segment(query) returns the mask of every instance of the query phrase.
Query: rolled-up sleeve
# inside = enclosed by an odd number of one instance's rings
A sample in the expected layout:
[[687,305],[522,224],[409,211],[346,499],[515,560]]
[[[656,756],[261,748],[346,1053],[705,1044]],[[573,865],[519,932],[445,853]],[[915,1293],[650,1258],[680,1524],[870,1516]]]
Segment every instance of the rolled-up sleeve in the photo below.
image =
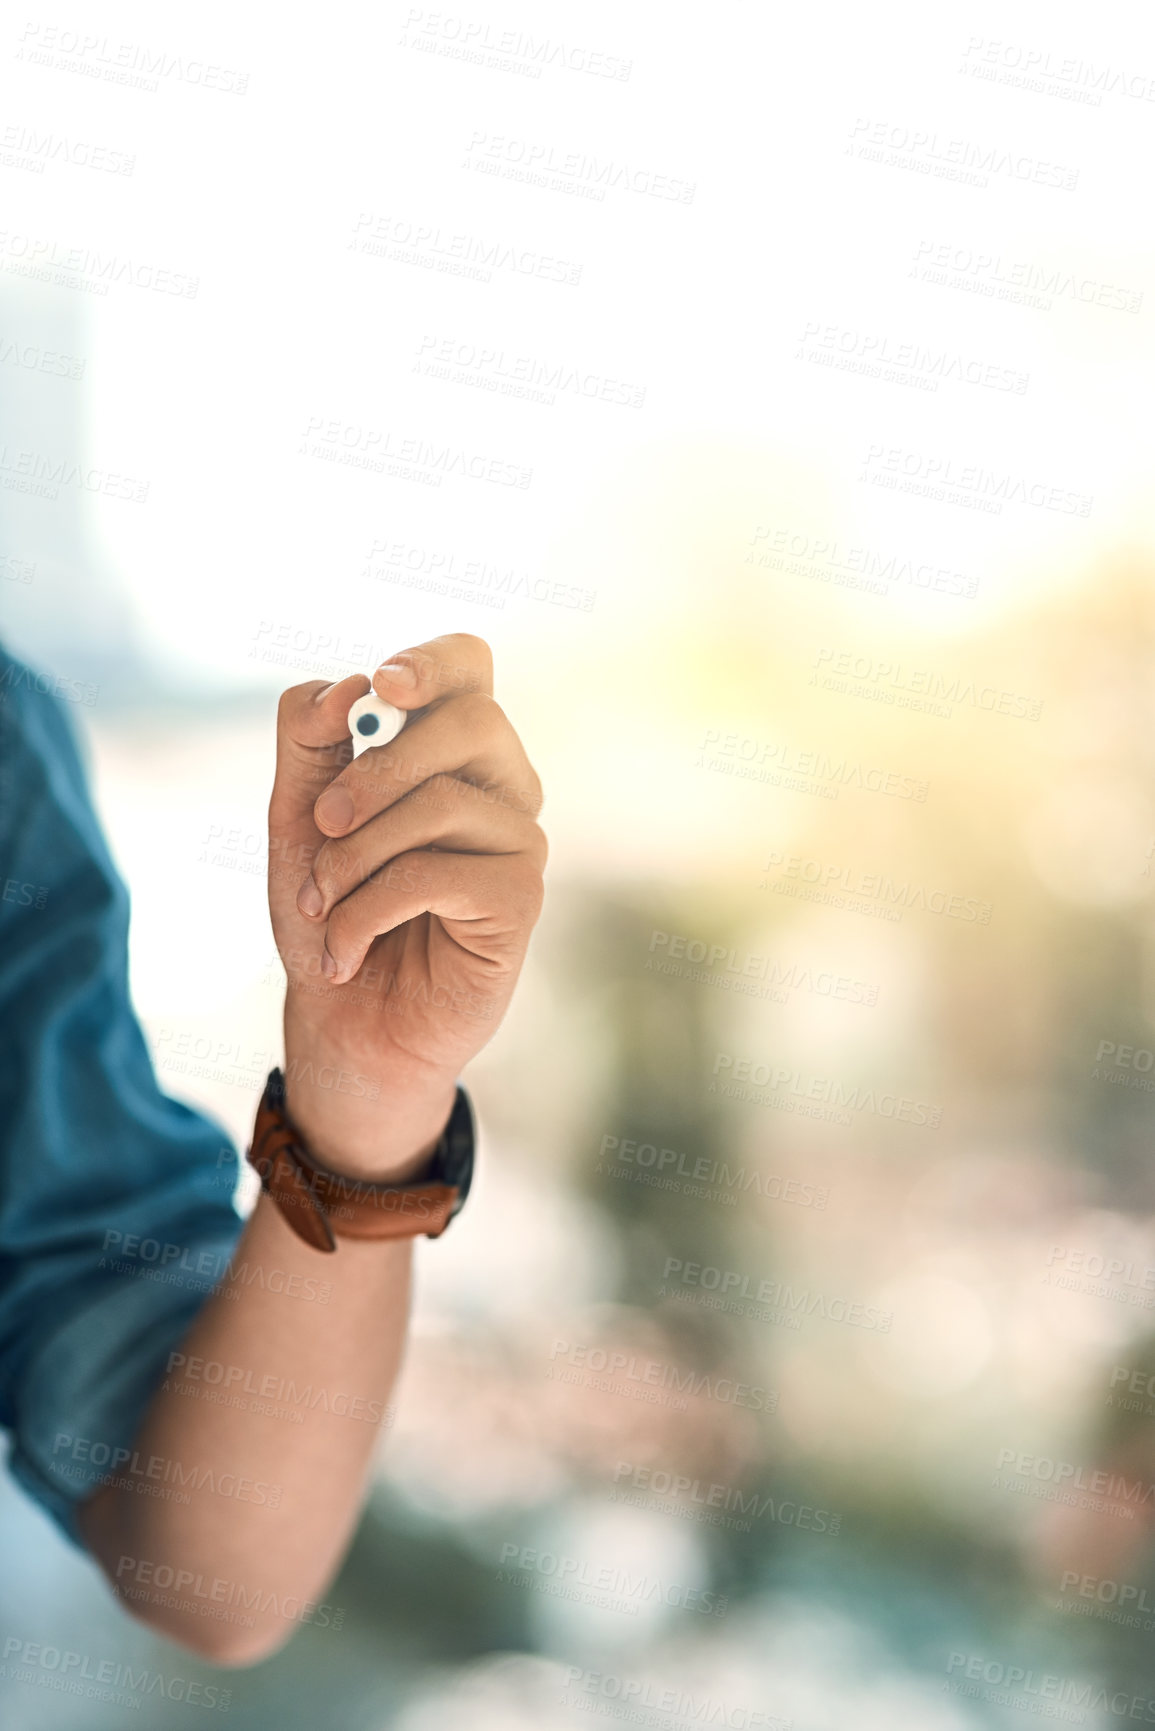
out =
[[172,1351],[229,1265],[242,1224],[233,1204],[237,1153],[218,1125],[160,1093],[127,990],[128,895],[113,866],[92,809],[66,700],[83,703],[86,691],[35,673],[0,650],[0,1425],[10,1433],[9,1469],[76,1543],[75,1509],[106,1473],[131,1458],[132,1441]]

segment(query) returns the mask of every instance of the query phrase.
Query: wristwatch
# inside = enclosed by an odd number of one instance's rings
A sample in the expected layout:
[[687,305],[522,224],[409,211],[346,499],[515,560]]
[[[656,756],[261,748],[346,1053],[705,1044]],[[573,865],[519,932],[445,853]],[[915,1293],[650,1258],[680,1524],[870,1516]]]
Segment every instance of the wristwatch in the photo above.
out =
[[333,1172],[316,1161],[285,1111],[285,1078],[278,1067],[271,1070],[259,1106],[247,1159],[260,1176],[262,1189],[269,1194],[296,1235],[318,1251],[333,1253],[339,1237],[367,1240],[390,1240],[421,1235],[438,1238],[465,1203],[472,1182],[475,1136],[472,1106],[465,1089],[458,1083],[453,1109],[424,1176],[400,1184],[378,1183]]

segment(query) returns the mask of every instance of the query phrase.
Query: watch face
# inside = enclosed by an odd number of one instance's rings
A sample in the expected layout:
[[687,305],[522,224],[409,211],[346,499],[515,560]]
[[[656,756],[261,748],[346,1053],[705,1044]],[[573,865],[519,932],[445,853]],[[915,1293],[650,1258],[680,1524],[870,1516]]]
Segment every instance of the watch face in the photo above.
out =
[[285,1077],[278,1066],[272,1070],[267,1078],[265,1094],[269,1105],[275,1110],[283,1113],[285,1096]]
[[460,1210],[468,1196],[473,1174],[475,1139],[473,1116],[469,1098],[464,1089],[458,1085],[454,1106],[441,1144],[437,1166],[437,1176],[440,1181],[456,1187],[459,1193],[452,1214]]

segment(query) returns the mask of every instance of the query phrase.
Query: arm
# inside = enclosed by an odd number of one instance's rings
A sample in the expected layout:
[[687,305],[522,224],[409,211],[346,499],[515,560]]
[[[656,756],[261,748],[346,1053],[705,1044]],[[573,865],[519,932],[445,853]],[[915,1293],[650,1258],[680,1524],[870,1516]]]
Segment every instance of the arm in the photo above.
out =
[[[285,1036],[288,1110],[318,1160],[353,1177],[402,1180],[418,1174],[445,1126],[462,1064],[491,1037],[509,1001],[540,904],[545,843],[535,821],[541,788],[509,723],[492,700],[490,652],[478,639],[451,636],[400,656],[373,680],[379,695],[414,713],[400,738],[353,761],[344,717],[367,683],[359,675],[326,689],[316,682],[285,693],[279,718],[277,775],[270,807],[270,910],[287,977]],[[331,1257],[302,1244],[263,1195],[242,1237],[233,1268],[271,1267],[299,1277],[298,1292],[328,1286],[327,1302],[293,1297],[231,1274],[204,1307],[178,1350],[184,1359],[155,1395],[133,1445],[143,1461],[177,1462],[188,1500],[138,1494],[138,1485],[112,1480],[88,1500],[80,1521],[85,1541],[133,1613],[222,1663],[248,1663],[273,1651],[293,1630],[283,1602],[317,1599],[341,1559],[360,1508],[371,1450],[401,1357],[408,1313],[410,1244],[341,1242]],[[231,1388],[324,1389],[298,1423],[280,1414],[195,1397],[183,1376],[197,1359],[221,1366]],[[254,1621],[247,1627],[200,1613],[197,1584],[227,1604],[240,1595]],[[350,1398],[367,1417],[347,1416]]]
[[[129,1612],[219,1665],[245,1665],[267,1657],[291,1636],[303,1606],[320,1601],[352,1534],[364,1493],[369,1462],[401,1358],[408,1311],[411,1243],[342,1242],[335,1258],[321,1258],[290,1231],[269,1199],[262,1195],[241,1239],[234,1267],[278,1270],[277,1291],[229,1277],[197,1316],[134,1441],[134,1461],[83,1505],[80,1532]],[[152,1493],[181,1486],[187,1503]],[[331,1277],[317,1277],[321,1261],[341,1262]]]

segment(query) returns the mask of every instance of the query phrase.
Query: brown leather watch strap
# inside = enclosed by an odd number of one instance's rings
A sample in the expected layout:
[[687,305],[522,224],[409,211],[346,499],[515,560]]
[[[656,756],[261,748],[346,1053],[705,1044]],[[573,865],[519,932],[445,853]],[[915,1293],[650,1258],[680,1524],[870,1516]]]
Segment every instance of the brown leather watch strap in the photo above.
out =
[[261,1183],[297,1236],[320,1252],[335,1252],[338,1237],[372,1240],[391,1240],[423,1234],[435,1238],[443,1233],[458,1204],[459,1186],[440,1181],[417,1181],[394,1185],[369,1182],[328,1171],[312,1158],[283,1108],[283,1077],[276,1071],[272,1072],[258,1108],[253,1138],[247,1157],[260,1176]]

